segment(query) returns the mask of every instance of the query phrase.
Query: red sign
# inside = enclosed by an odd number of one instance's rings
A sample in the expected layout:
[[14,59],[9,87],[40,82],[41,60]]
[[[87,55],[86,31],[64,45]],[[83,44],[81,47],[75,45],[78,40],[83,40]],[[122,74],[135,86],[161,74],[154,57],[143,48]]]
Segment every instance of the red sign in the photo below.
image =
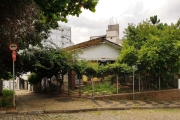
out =
[[13,44],[15,43],[11,44],[10,43],[9,48],[12,52],[13,51],[17,50],[18,47],[17,44]]
[[14,50],[12,53],[12,57],[13,61],[16,61],[16,52]]

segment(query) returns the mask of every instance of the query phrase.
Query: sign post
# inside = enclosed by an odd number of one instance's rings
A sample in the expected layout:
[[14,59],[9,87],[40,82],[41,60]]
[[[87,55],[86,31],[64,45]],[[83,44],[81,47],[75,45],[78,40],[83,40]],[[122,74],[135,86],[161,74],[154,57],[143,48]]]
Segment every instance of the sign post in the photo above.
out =
[[16,52],[14,51],[12,51],[12,57],[13,61],[16,61]]
[[10,43],[9,48],[12,52],[13,66],[13,107],[15,107],[15,67],[14,63],[16,60],[16,52],[14,51],[16,51],[18,47],[17,44],[11,44]]

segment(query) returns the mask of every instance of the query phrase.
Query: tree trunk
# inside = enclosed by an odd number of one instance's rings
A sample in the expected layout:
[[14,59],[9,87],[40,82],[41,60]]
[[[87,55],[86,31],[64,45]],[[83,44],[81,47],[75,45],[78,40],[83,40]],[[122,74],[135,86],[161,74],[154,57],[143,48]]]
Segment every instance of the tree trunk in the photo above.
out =
[[94,95],[94,86],[93,77],[91,78],[92,86],[92,98]]
[[140,91],[140,84],[141,86],[140,81],[140,72],[139,75],[139,93]]
[[64,75],[61,75],[60,82],[59,80],[60,84],[59,89],[60,89],[62,93],[63,80],[64,80]]
[[59,91],[58,87],[59,89],[58,84],[58,77],[56,78],[57,84],[56,83],[57,87],[56,85],[57,89],[57,93],[59,93]]
[[118,73],[116,76],[116,92],[118,95]]
[[81,96],[81,79],[79,77],[79,96]]
[[145,88],[147,91],[147,76],[145,74],[145,83],[146,87],[145,85],[146,88]]
[[102,81],[101,81],[103,85],[104,81],[104,74],[102,77]]
[[161,89],[161,85],[160,76],[160,72],[159,74],[159,90]]
[[148,88],[150,91],[150,86],[151,80],[150,78],[148,81],[148,84],[149,88]]

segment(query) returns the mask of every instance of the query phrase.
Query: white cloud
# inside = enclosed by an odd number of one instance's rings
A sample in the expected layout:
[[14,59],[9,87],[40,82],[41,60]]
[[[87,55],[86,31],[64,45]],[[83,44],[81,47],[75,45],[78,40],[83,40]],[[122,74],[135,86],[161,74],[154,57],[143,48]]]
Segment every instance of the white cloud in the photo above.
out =
[[72,41],[76,44],[90,39],[90,36],[104,35],[107,29],[109,23],[110,25],[110,20],[113,16],[114,22],[114,23],[118,23],[120,27],[120,38],[122,38],[124,29],[128,26],[128,23],[132,23],[137,24],[150,17],[150,16],[157,15],[159,19],[163,22],[169,23],[174,22],[175,22],[179,19],[180,15],[179,16],[180,6],[179,8],[180,1],[178,0],[99,0],[99,3],[96,8],[96,12],[94,13],[91,12],[87,10],[83,10],[83,12],[80,16],[79,18],[70,16],[69,19],[68,17],[69,21],[68,23],[60,23],[71,27],[72,27]]

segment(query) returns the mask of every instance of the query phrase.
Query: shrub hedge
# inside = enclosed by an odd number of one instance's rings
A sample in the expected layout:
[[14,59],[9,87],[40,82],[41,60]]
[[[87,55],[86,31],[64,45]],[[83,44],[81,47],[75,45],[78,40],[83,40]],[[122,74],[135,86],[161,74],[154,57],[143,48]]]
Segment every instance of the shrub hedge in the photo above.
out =
[[13,90],[9,90],[5,89],[4,88],[2,96],[0,98],[0,107],[12,107],[13,105],[13,94],[14,94]]

